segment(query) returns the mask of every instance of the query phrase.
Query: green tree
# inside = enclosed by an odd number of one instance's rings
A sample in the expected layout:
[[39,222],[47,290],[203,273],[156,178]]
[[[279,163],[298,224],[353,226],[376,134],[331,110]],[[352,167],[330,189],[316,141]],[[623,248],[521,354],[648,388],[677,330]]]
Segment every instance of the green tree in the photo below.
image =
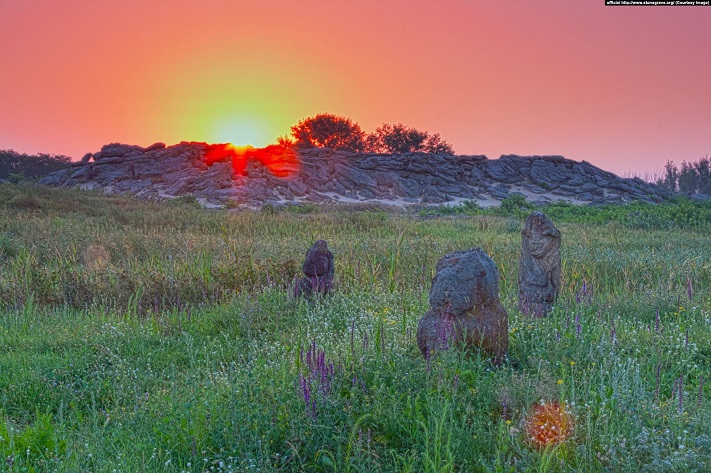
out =
[[56,171],[70,167],[71,158],[67,156],[41,153],[37,155],[20,154],[14,150],[0,150],[0,178],[4,179],[8,179],[12,173],[14,179],[21,175],[28,179],[34,180]]
[[708,155],[695,162],[689,162],[683,161],[680,168],[675,165],[672,161],[667,161],[662,176],[656,180],[656,184],[672,192],[695,193],[711,194],[711,159]]
[[443,140],[438,133],[431,135],[425,131],[420,131],[414,128],[406,126],[402,124],[384,124],[377,128],[374,133],[369,135],[366,140],[368,151],[391,153],[422,152],[454,154],[452,146]]
[[302,120],[290,128],[296,147],[301,149],[318,147],[355,152],[361,152],[365,150],[365,135],[360,126],[347,118],[327,113],[323,113]]

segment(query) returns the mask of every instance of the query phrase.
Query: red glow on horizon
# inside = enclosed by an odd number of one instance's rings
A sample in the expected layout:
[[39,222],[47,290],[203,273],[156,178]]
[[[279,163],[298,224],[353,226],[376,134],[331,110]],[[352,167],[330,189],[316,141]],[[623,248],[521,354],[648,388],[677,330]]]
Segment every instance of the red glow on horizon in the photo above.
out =
[[230,143],[210,145],[204,157],[205,163],[210,166],[217,162],[231,160],[235,176],[247,176],[247,164],[252,160],[262,164],[273,176],[284,178],[292,178],[299,172],[300,162],[296,154],[292,149],[277,145],[272,145],[262,148],[257,148],[250,146],[236,146]]

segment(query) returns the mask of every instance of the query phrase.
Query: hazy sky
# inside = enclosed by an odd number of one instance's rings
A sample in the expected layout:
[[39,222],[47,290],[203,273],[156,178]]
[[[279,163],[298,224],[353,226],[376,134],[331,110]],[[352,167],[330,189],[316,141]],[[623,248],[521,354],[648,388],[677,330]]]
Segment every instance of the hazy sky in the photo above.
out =
[[171,145],[183,140],[267,145],[300,119],[325,111],[349,117],[369,131],[384,123],[400,123],[440,134],[461,154],[487,154],[491,159],[503,154],[561,154],[571,159],[588,161],[619,174],[659,171],[667,159],[693,161],[711,152],[711,7],[606,7],[603,0],[204,0],[0,0],[0,148],[66,154],[77,158],[112,141],[146,146],[159,140]]

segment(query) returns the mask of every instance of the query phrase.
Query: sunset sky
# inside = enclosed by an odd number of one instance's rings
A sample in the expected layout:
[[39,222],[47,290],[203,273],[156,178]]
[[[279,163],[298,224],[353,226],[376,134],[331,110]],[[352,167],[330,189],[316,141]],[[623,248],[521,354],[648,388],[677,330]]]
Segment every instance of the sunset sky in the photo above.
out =
[[442,135],[459,154],[485,154],[493,159],[502,154],[560,154],[575,160],[585,160],[619,174],[659,172],[666,161],[694,161],[711,153],[711,7],[606,7],[603,0],[113,0],[0,0],[0,149],[70,155],[76,159],[113,141],[146,146],[158,141],[172,144],[182,141],[230,142],[263,146],[274,141],[300,119],[322,112],[348,116],[370,132],[383,123],[401,123]]

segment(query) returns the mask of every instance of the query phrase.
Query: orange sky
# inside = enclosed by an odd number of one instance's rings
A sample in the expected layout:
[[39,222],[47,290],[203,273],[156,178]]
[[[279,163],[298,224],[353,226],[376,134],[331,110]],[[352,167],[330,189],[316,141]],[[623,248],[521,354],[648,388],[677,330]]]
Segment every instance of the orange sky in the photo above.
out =
[[110,142],[148,145],[159,140],[171,145],[182,140],[267,145],[300,119],[323,111],[350,117],[369,132],[383,123],[400,123],[440,134],[461,154],[561,154],[572,159],[588,161],[619,174],[660,171],[667,159],[694,161],[711,151],[711,7],[604,7],[604,0],[187,0],[0,0],[0,149],[66,154],[77,158]]

